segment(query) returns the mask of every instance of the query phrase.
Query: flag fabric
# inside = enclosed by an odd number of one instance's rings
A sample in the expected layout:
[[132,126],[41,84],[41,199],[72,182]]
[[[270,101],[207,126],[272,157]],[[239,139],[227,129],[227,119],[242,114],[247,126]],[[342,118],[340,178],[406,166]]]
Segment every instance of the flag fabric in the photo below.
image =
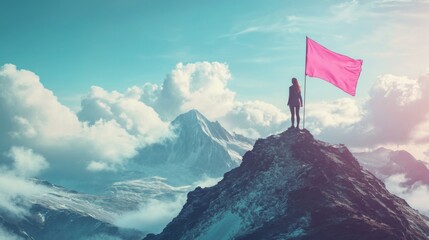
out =
[[326,48],[318,43],[307,37],[306,42],[306,68],[305,73],[307,76],[319,78],[329,82],[349,94],[355,97],[357,82],[360,75],[363,61],[359,59],[354,59],[334,52]]

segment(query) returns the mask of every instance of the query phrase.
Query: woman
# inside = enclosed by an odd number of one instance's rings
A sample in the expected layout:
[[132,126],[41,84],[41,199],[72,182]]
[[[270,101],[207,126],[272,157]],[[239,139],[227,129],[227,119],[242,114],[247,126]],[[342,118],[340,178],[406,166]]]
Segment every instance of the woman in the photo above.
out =
[[292,128],[294,127],[295,117],[296,114],[297,123],[296,128],[298,128],[299,130],[300,116],[299,111],[303,104],[301,93],[301,89],[297,79],[296,78],[292,78],[292,86],[289,87],[289,94],[288,105],[290,109],[291,115]]

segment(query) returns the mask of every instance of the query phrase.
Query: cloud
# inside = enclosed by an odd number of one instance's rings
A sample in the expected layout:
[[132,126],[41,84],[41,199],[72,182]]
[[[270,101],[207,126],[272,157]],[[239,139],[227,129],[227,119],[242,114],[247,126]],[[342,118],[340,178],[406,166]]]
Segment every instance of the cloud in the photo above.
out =
[[339,3],[330,7],[331,13],[332,13],[334,17],[334,21],[339,22],[345,22],[349,23],[355,21],[358,17],[356,13],[358,12],[359,8],[359,2],[356,0],[351,0],[353,1]]
[[0,209],[16,217],[22,217],[28,214],[28,209],[32,204],[29,200],[32,196],[43,194],[48,192],[47,188],[41,185],[36,184],[30,181],[17,176],[13,172],[1,170],[0,173]]
[[[429,125],[426,124],[426,119],[429,114],[429,107],[426,102],[429,102],[429,74],[425,74],[418,79],[414,79],[404,76],[398,76],[390,74],[386,74],[377,78],[369,93],[369,97],[360,107],[352,100],[337,100],[331,103],[324,103],[323,106],[317,106],[317,110],[309,108],[309,115],[311,119],[309,125],[318,132],[320,137],[329,140],[339,141],[357,147],[370,147],[385,144],[405,144],[414,142],[420,140],[420,143],[429,143],[429,138],[424,138],[429,131]],[[341,124],[336,123],[336,120],[342,120]],[[332,111],[338,113],[337,117]]]
[[146,86],[144,95],[152,96],[157,95],[156,100],[145,102],[153,107],[164,119],[171,120],[179,114],[196,108],[209,118],[212,119],[222,116],[232,109],[235,93],[227,88],[227,83],[232,79],[227,65],[219,62],[197,62],[188,64],[178,63],[167,77],[161,87],[154,87],[154,85],[150,85],[156,93]]
[[19,69],[10,63],[0,67],[0,123],[0,152],[4,153],[9,151],[14,145],[19,148],[13,148],[9,154],[16,159],[15,163],[20,166],[20,174],[38,176],[68,186],[82,180],[81,186],[88,185],[83,183],[94,176],[90,175],[98,171],[114,171],[122,168],[126,161],[137,154],[139,148],[159,141],[172,136],[167,123],[163,122],[153,108],[146,105],[138,99],[142,96],[142,90],[136,87],[129,88],[126,93],[108,92],[99,87],[92,87],[89,93],[82,101],[82,108],[78,115],[60,103],[55,95],[49,90],[44,87],[37,75],[30,71]]
[[[0,126],[2,135],[1,139],[4,150],[13,144],[22,146],[36,150],[46,156],[51,156],[60,149],[75,148],[73,150],[81,153],[81,158],[95,159],[95,160],[111,162],[120,161],[127,157],[131,157],[136,151],[130,152],[129,147],[125,147],[121,143],[125,138],[127,144],[132,143],[129,139],[134,138],[121,128],[120,125],[112,121],[100,121],[91,126],[80,122],[75,113],[60,103],[51,91],[45,89],[35,74],[26,70],[18,70],[14,65],[8,64],[0,68],[0,108],[2,111],[1,119],[3,124]],[[137,146],[137,143],[130,145],[134,150]],[[63,158],[61,152],[54,157]],[[110,149],[100,149],[108,146]],[[46,159],[50,162],[54,159]],[[86,143],[78,145],[79,142]]]
[[0,226],[0,239],[11,240],[22,240],[24,239],[20,237],[16,235],[15,235],[4,229]]
[[156,233],[160,233],[167,224],[176,216],[177,216],[186,201],[186,194],[179,194],[172,200],[163,200],[152,199],[142,205],[138,211],[127,213],[118,218],[115,224],[121,227],[132,228],[140,230],[144,232]]
[[162,121],[154,110],[154,109],[143,103],[140,99],[144,90],[137,87],[130,87],[125,94],[114,91],[109,93],[100,87],[93,86],[87,96],[82,101],[82,108],[78,115],[80,120],[93,125],[100,120],[109,121],[113,121],[119,124],[120,128],[124,129],[130,134],[137,137],[140,143],[145,145],[154,143],[171,134],[168,123]]
[[406,200],[410,206],[418,210],[427,216],[429,216],[429,206],[427,203],[427,199],[429,199],[429,186],[425,185],[418,182],[409,188],[404,187],[403,184],[407,182],[404,174],[400,174],[398,175],[394,175],[390,177],[385,180],[386,187],[389,191],[398,196]]
[[307,119],[309,123],[308,127],[312,129],[317,133],[321,131],[320,129],[330,127],[330,128],[337,127],[349,127],[354,124],[358,122],[362,119],[363,115],[363,111],[356,101],[349,98],[341,98],[343,99],[338,99],[331,102],[320,102],[308,104],[307,109],[308,112]]
[[37,139],[40,141],[54,143],[61,141],[66,138],[74,135],[78,133],[80,129],[79,123],[74,113],[66,107],[60,104],[52,92],[44,88],[35,74],[29,71],[23,70],[17,70],[15,65],[7,64],[0,68],[0,108],[2,111],[0,118],[2,123],[0,129],[14,140],[27,139]]
[[7,156],[14,160],[13,169],[16,175],[24,177],[33,177],[37,175],[42,170],[47,169],[49,165],[44,157],[36,153],[31,149],[26,148],[22,147],[13,146],[10,150]]
[[268,103],[256,100],[257,101],[235,102],[234,108],[222,118],[220,120],[223,125],[228,129],[240,134],[254,138],[257,138],[271,134],[281,130],[285,128],[285,122],[289,117],[289,116],[273,105]]
[[210,187],[215,185],[220,181],[224,178],[223,177],[219,178],[217,178],[203,177],[202,179],[194,183],[193,185],[196,187],[198,186],[202,188]]
[[[49,165],[43,156],[36,153],[31,149],[15,146],[14,146],[5,154],[3,156],[12,160],[12,163],[8,164],[7,159],[0,159],[0,212],[7,214],[13,218],[21,218],[29,214],[28,211],[32,204],[31,197],[46,193],[49,191],[46,187],[37,184],[27,178],[35,176],[41,171],[49,167]],[[2,236],[8,236],[9,233],[0,230],[0,239],[3,239]],[[11,234],[10,239],[13,239]]]

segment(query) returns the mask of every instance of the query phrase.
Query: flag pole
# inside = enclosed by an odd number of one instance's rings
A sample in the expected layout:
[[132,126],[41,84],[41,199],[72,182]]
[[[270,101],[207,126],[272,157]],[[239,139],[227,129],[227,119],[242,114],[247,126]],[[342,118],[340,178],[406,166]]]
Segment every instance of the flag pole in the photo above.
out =
[[307,45],[308,38],[306,35],[306,50],[305,61],[304,80],[304,101],[303,106],[304,104],[303,115],[303,129],[305,129],[305,118],[306,102],[306,78],[307,74],[306,76],[307,59],[307,54],[308,48],[307,50],[308,44]]
[[303,106],[304,104],[303,115],[303,129],[305,129],[305,111],[306,107],[305,109],[306,103],[306,76],[305,74],[304,83],[304,102]]

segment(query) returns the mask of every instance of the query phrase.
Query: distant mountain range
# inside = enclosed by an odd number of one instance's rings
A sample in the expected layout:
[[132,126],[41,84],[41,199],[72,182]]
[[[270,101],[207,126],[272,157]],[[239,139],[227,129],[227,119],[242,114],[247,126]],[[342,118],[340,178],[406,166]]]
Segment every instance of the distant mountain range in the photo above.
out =
[[421,183],[429,186],[429,170],[424,162],[418,160],[408,152],[403,150],[399,151],[395,151],[384,148],[379,148],[374,151],[368,152],[356,152],[354,155],[362,166],[370,171],[380,179],[383,181],[392,176],[400,174],[404,175],[406,179],[405,185],[409,187],[416,183]]
[[188,200],[179,215],[158,235],[148,235],[145,240],[174,239],[194,239],[198,240],[213,239],[316,239],[320,240],[353,239],[429,239],[429,219],[411,208],[405,201],[388,192],[381,181],[369,172],[363,169],[345,146],[328,144],[317,140],[306,130],[290,129],[281,134],[258,140],[253,149],[245,154],[241,165],[227,173],[221,182],[210,188],[198,188],[188,194]]

